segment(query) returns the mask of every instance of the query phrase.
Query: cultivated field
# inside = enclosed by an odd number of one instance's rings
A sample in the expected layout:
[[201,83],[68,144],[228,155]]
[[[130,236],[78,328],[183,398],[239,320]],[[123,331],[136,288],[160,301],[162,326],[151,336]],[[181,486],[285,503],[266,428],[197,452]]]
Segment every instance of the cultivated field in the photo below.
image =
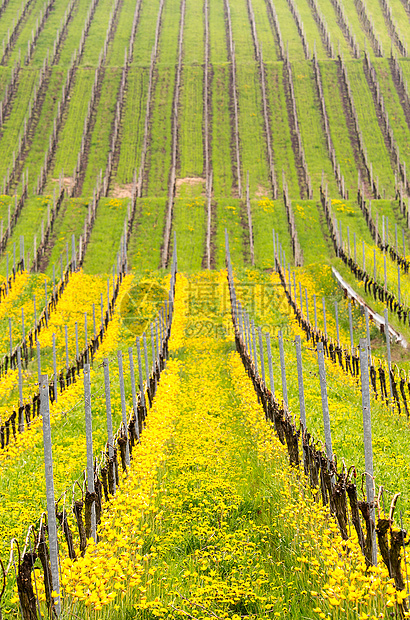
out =
[[407,529],[410,525],[410,64],[410,0],[29,0],[0,2],[0,298],[0,618],[168,619],[401,618],[408,617],[410,602]]

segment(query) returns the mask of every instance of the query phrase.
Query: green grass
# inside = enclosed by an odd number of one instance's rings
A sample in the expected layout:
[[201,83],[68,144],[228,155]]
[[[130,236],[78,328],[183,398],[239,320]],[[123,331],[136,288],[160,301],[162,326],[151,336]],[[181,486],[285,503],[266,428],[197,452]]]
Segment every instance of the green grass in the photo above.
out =
[[136,216],[128,250],[128,255],[130,264],[137,274],[158,269],[160,262],[160,252],[163,239],[163,232],[166,206],[167,202],[166,198],[142,198],[137,201]]
[[287,259],[292,265],[293,257],[287,219],[285,208],[282,200],[273,201],[261,196],[258,200],[255,199],[251,201],[251,208],[255,258],[255,266],[259,269],[264,269],[268,270],[274,268],[273,241],[273,228],[278,235]]
[[389,0],[389,5],[391,9],[393,18],[393,23],[396,23],[397,27],[396,29],[401,41],[403,42],[409,53],[410,47],[410,36],[408,30],[408,17],[403,5],[399,0]]
[[381,90],[384,100],[386,112],[388,113],[389,122],[393,132],[396,143],[399,148],[400,156],[400,160],[408,162],[410,157],[410,133],[399,97],[393,81],[389,65],[389,59],[378,59],[373,60],[373,65],[376,71]]
[[176,233],[178,250],[178,269],[183,272],[191,272],[201,270],[203,257],[206,251],[205,245],[206,223],[206,200],[204,194],[204,185],[193,188],[188,188],[187,195],[183,198],[176,198],[174,202],[173,223],[173,229]]
[[115,3],[111,0],[99,0],[98,6],[96,8],[86,41],[83,54],[81,61],[80,66],[85,67],[91,67],[95,68],[97,66],[100,53],[102,50],[106,36],[106,32],[108,25],[110,16],[113,10]]
[[[88,12],[90,4],[89,4],[88,0],[79,0],[77,6],[73,11],[72,18],[68,26],[65,40],[61,48],[58,64],[61,67],[65,69],[70,65],[73,51],[78,48],[81,35]],[[38,43],[38,47],[40,50],[40,40]]]
[[215,198],[216,208],[214,209],[216,213],[216,233],[214,237],[215,255],[215,262],[217,270],[225,268],[225,227],[228,231],[231,257],[233,264],[243,264],[246,255],[246,262],[250,261],[248,245],[249,235],[248,230],[242,228],[241,219],[241,211],[243,207],[238,199]]
[[[363,448],[363,431],[361,395],[359,386],[331,364],[327,362],[326,369],[333,449],[337,455],[339,463],[344,458],[347,467],[354,463],[359,472],[364,468]],[[395,492],[407,489],[409,482],[408,472],[401,456],[407,449],[404,444],[409,441],[406,418],[393,413],[372,398],[372,428],[375,476],[379,483]],[[255,312],[249,307],[251,317],[255,316],[257,325],[265,324],[271,333],[274,380],[277,394],[281,395],[281,386],[277,329],[282,324],[286,331],[285,345],[285,356],[287,372],[287,386],[291,412],[298,417],[299,411],[295,348],[293,342],[293,333],[286,324],[283,314],[286,310],[286,306],[281,306],[282,298],[281,286],[270,304],[265,304],[263,310],[256,308]],[[305,396],[308,402],[307,415],[307,427],[316,439],[323,441],[324,437],[316,353],[309,342],[303,348],[303,363],[305,387]],[[402,508],[408,518],[410,511],[406,490],[403,500]],[[327,307],[330,314],[334,298],[329,299],[326,291]],[[355,331],[363,325],[363,320],[358,320]],[[259,279],[263,285],[265,281],[260,275]],[[318,304],[318,315],[322,314]]]
[[209,3],[209,24],[210,46],[210,60],[212,64],[224,63],[228,61],[227,47],[225,30],[224,11],[224,4],[223,0],[216,0]]
[[322,177],[322,170],[324,171],[330,194],[335,197],[339,194],[331,163],[328,155],[320,110],[315,87],[312,65],[305,62],[295,62],[292,66],[293,79],[299,124],[308,169],[311,179],[314,196],[317,200]]
[[2,155],[0,165],[0,179],[3,179],[8,167],[12,167],[12,152],[18,148],[18,138],[24,127],[24,119],[28,110],[28,106],[31,96],[33,87],[38,77],[38,72],[35,70],[27,70],[22,73],[19,82],[16,98],[9,117],[3,126],[0,139],[0,148]]
[[170,67],[161,67],[158,71],[153,95],[152,122],[150,134],[150,146],[147,154],[146,165],[146,173],[148,177],[146,193],[149,196],[163,196],[167,195],[168,187],[168,180],[171,161],[171,133],[172,129],[171,120],[171,116],[174,88],[175,70]]
[[179,174],[181,178],[202,176],[204,171],[203,118],[203,67],[187,65],[183,67],[182,76],[182,89],[180,97],[179,145],[180,169]]
[[[389,236],[390,244],[395,245],[395,237],[394,226],[397,222],[399,240],[402,240],[402,229],[406,230],[405,231],[406,244],[408,245],[410,241],[410,236],[407,224],[407,220],[402,215],[399,208],[398,201],[388,200],[379,200],[375,201],[372,201],[372,215],[376,224],[376,214],[379,213],[379,229],[380,235],[382,230],[382,217],[383,215],[388,218],[389,226]],[[402,247],[402,242],[399,241],[399,247]]]
[[257,191],[266,194],[269,190],[268,168],[266,157],[266,142],[263,119],[261,112],[262,108],[262,96],[258,69],[254,56],[254,50],[250,24],[246,10],[246,3],[241,0],[231,6],[232,36],[235,44],[236,68],[236,83],[239,112],[239,131],[242,171],[242,186],[245,187],[247,170],[249,173],[250,191],[252,195]]
[[[349,227],[350,233],[351,247],[353,247],[353,233],[356,233],[357,243],[357,248],[363,239],[367,243],[372,244],[372,239],[364,217],[357,203],[353,200],[345,201],[341,199],[332,199],[332,212],[336,219],[342,223],[343,238],[346,239],[346,234],[347,226]],[[372,201],[372,215],[375,219],[376,208],[375,205],[377,201]]]
[[323,91],[333,146],[335,150],[337,161],[340,167],[345,180],[345,186],[352,197],[357,189],[357,172],[354,154],[350,138],[345,116],[342,99],[338,83],[338,72],[337,65],[333,62],[319,62]]
[[269,19],[269,13],[267,9],[267,4],[262,0],[252,0],[252,4],[254,13],[256,29],[259,43],[262,48],[262,53],[264,62],[272,62],[278,60],[280,56],[280,51],[277,45],[272,26]]
[[234,147],[231,141],[231,131],[229,107],[230,103],[229,91],[230,71],[229,64],[223,65],[213,65],[212,90],[212,153],[213,185],[214,191],[216,196],[228,196],[232,194],[233,176],[232,168],[234,157]]
[[283,42],[285,49],[285,54],[287,48],[289,51],[289,55],[292,60],[295,59],[301,60],[305,58],[302,41],[298,33],[297,27],[286,0],[280,0],[275,3],[275,7]]
[[268,173],[266,142],[262,112],[262,97],[258,69],[255,63],[251,64],[237,66],[237,86],[239,110],[239,125],[242,173],[242,181],[243,191],[245,191],[246,179],[246,174],[249,170],[250,195],[264,194],[272,195]]
[[353,61],[348,64],[347,71],[350,82],[353,98],[359,121],[359,124],[367,150],[369,162],[373,163],[373,175],[374,179],[379,178],[379,191],[384,198],[383,193],[386,192],[386,198],[392,197],[394,190],[394,175],[390,164],[390,160],[378,122],[376,113],[371,93],[364,75],[362,61]]
[[180,21],[180,2],[176,0],[171,0],[171,2],[164,5],[161,34],[159,44],[159,53],[153,98],[152,121],[150,136],[150,146],[147,159],[148,174],[147,191],[147,196],[166,195],[168,187],[168,179],[171,161],[171,132],[172,126],[171,121],[177,58],[179,25]]
[[140,157],[144,136],[144,129],[149,72],[146,68],[136,67],[133,66],[129,69],[127,81],[127,89],[125,99],[125,107],[123,113],[123,117],[120,154],[116,178],[116,184],[123,185],[132,182],[133,178],[134,170],[138,170],[140,163]]
[[13,19],[17,19],[17,13],[21,8],[21,4],[20,0],[10,0],[5,10],[0,19],[0,42],[7,38],[8,33],[8,29],[12,27]]
[[159,0],[154,0],[151,2],[142,2],[140,13],[140,20],[136,35],[134,48],[133,65],[142,66],[150,66],[151,53],[155,40],[155,34],[159,5]]
[[62,86],[65,81],[65,72],[58,67],[53,67],[44,101],[33,140],[25,161],[25,166],[29,171],[29,179],[36,180],[41,168],[44,163],[44,153],[47,151],[49,143],[49,136],[53,129],[53,123],[55,115],[57,112],[57,105],[60,100]]
[[[317,4],[324,18],[328,31],[330,35],[334,50],[334,53],[337,54],[340,46],[340,50],[346,60],[354,55],[349,45],[347,42],[339,25],[336,20],[336,13],[330,0],[317,0]],[[362,32],[358,40],[360,47],[362,44]]]
[[296,201],[292,201],[292,205],[298,237],[299,243],[303,253],[304,264],[326,261],[330,247],[330,243],[326,241],[325,236],[328,237],[328,233],[325,218],[322,214],[320,203],[313,201],[300,200]]
[[107,55],[106,65],[109,67],[122,67],[124,64],[125,50],[128,49],[131,33],[135,10],[135,3],[130,3],[124,2],[119,10],[119,16],[114,38],[110,44]]
[[64,171],[64,175],[71,177],[76,163],[79,150],[81,143],[85,117],[86,117],[88,104],[94,79],[94,72],[91,68],[78,70],[76,80],[71,95],[65,121],[60,132],[60,137],[54,160],[54,170],[52,176],[59,177],[61,171]]
[[294,152],[292,146],[283,80],[283,63],[275,63],[266,66],[265,77],[268,108],[270,112],[270,123],[274,155],[275,172],[279,188],[282,188],[282,170],[284,170],[286,179],[288,186],[290,195],[294,197],[300,195],[297,173],[295,163]]
[[[48,203],[52,209],[52,196],[40,196],[27,199],[20,216],[14,229],[12,235],[7,244],[6,250],[12,257],[13,253],[13,244],[16,243],[16,256],[19,257],[20,240],[20,236],[24,236],[24,245],[26,256],[28,250],[30,253],[30,264],[34,257],[33,250],[34,236],[37,235],[37,248],[41,241],[41,223],[44,219],[44,228],[47,224],[47,207]],[[0,272],[6,273],[6,259],[4,255],[0,260]],[[4,227],[7,227],[7,215],[4,221]]]
[[104,176],[110,148],[112,126],[114,121],[118,90],[120,85],[122,70],[118,68],[111,67],[106,69],[101,89],[101,96],[97,106],[96,121],[92,132],[87,162],[87,166],[82,189],[82,195],[91,196],[96,183],[96,179],[101,169]]
[[[34,0],[28,10],[19,27],[17,39],[16,39],[8,56],[8,62],[13,66],[18,56],[19,47],[22,49],[22,57],[23,59],[27,49],[27,41],[31,39],[31,32],[36,26],[36,20],[39,16],[40,12],[43,8],[44,4],[41,0]],[[12,20],[15,18],[17,22],[17,10],[7,26],[10,27],[10,34],[12,31]],[[7,29],[4,38],[5,40],[7,36]],[[17,8],[21,9],[21,5]]]
[[184,31],[183,54],[183,59],[184,65],[203,65],[205,52],[204,47],[205,43],[204,38],[204,19],[203,2],[198,2],[188,1],[186,4]]
[[[54,4],[46,20],[38,39],[32,55],[31,66],[40,68],[49,49],[52,53],[55,38],[68,5],[67,0],[55,0]],[[23,56],[27,52],[27,41],[31,39],[31,33],[36,27],[36,20],[39,15],[39,11],[43,9],[44,4],[39,3],[35,14],[32,13],[23,30],[18,40],[8,61],[9,65],[13,64],[18,57],[19,47]],[[81,34],[82,27],[79,20],[69,22],[68,27],[69,36],[63,43],[61,49],[69,45],[78,45]],[[81,0],[74,9],[72,15],[74,16],[79,12],[83,17],[82,22],[85,18],[86,4],[85,0]]]
[[373,28],[376,35],[380,40],[382,44],[383,49],[383,53],[386,55],[390,53],[392,43],[389,35],[381,6],[379,2],[366,2],[366,12],[369,18],[373,23]]
[[309,45],[310,54],[312,54],[315,44],[318,58],[325,58],[328,56],[320,35],[319,29],[313,17],[313,15],[307,0],[297,0],[296,5],[305,29],[305,36]]
[[66,244],[68,241],[69,249],[69,257],[71,261],[71,238],[73,233],[75,235],[76,245],[76,249],[78,249],[78,238],[83,233],[84,223],[88,210],[88,200],[81,198],[71,198],[64,201],[60,211],[60,215],[55,224],[51,244],[51,251],[47,269],[48,274],[52,273],[52,265],[59,263],[62,252],[65,264],[66,248]]
[[[120,247],[120,240],[124,230],[124,222],[127,212],[128,199],[105,198],[100,200],[98,207],[97,214],[87,249],[83,266],[85,272],[93,274],[104,273],[109,273]],[[107,234],[109,231],[109,239]]]

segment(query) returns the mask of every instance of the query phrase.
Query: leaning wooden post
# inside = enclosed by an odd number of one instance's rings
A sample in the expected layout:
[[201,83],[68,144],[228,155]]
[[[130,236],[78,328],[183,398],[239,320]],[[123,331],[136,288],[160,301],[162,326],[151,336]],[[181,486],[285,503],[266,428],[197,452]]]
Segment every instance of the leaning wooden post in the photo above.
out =
[[[83,370],[84,384],[85,416],[86,438],[87,460],[87,484],[88,492],[91,494],[95,493],[94,478],[94,459],[93,450],[92,427],[91,393],[90,378],[90,365],[86,363]],[[92,502],[91,509],[91,536],[97,543],[96,526],[96,518],[95,501]]]
[[324,430],[326,449],[327,456],[330,462],[333,458],[331,432],[329,412],[326,382],[326,375],[324,359],[323,342],[318,342],[317,347],[319,374],[321,395]]
[[[103,361],[104,374],[105,396],[106,408],[107,430],[108,455],[110,459],[114,457],[114,444],[113,431],[112,416],[111,403],[110,386],[109,367],[109,363],[108,358],[104,358]],[[114,495],[115,493],[116,485],[115,474],[114,477]]]
[[286,373],[285,360],[283,342],[283,335],[281,330],[279,330],[278,337],[279,347],[280,359],[281,371],[283,400],[287,410],[288,407],[288,399],[287,390]]
[[270,334],[266,332],[266,339],[268,358],[269,371],[270,379],[270,390],[272,394],[273,398],[275,395],[275,391],[273,373],[272,356],[271,349]]
[[304,394],[303,371],[302,359],[301,346],[301,337],[298,335],[296,335],[295,340],[296,355],[297,361],[298,383],[299,398],[300,410],[300,419],[304,432],[306,429],[306,424],[305,401]]
[[265,386],[265,372],[264,355],[262,333],[261,327],[258,328],[259,344],[260,363],[261,367],[261,373],[263,385]]
[[47,511],[47,523],[52,581],[52,586],[51,590],[58,594],[53,599],[56,615],[59,616],[61,611],[60,592],[57,529],[55,509],[55,501],[53,471],[52,444],[49,405],[49,392],[48,379],[47,375],[41,375],[39,380],[40,392],[40,411],[43,422],[43,436],[44,456],[46,487]]
[[131,386],[132,394],[133,409],[136,422],[135,427],[138,440],[139,440],[139,432],[138,409],[136,392],[135,381],[134,362],[133,358],[132,347],[129,347],[128,350],[129,355],[130,371]]
[[54,399],[56,403],[57,401],[58,395],[57,374],[56,353],[56,346],[55,335],[53,332],[52,337],[53,361],[53,366],[54,380],[53,384],[54,388]]
[[128,435],[128,426],[125,395],[124,378],[123,369],[122,352],[118,350],[117,355],[119,370],[120,393],[121,397],[122,421],[124,429],[124,433],[126,440],[126,455],[125,459],[126,461],[126,465],[129,466],[130,464],[129,440]]
[[[22,372],[21,355],[20,346],[17,350],[18,377],[19,397],[19,402],[20,408],[24,407],[23,406],[23,400],[22,377]],[[22,408],[19,413],[18,428],[21,433],[24,429],[24,414]]]
[[136,340],[138,362],[139,380],[140,390],[141,404],[143,408],[144,412],[144,417],[146,414],[146,408],[145,395],[143,379],[142,362],[140,342],[140,338],[138,336]]
[[385,329],[386,345],[387,349],[388,367],[389,380],[390,392],[390,397],[392,400],[393,396],[393,393],[390,373],[391,371],[391,360],[390,337],[389,329],[388,314],[388,310],[386,307],[384,311]]
[[[360,339],[359,349],[360,353],[361,383],[364,442],[365,464],[366,488],[367,501],[370,507],[371,515],[371,519],[375,525],[374,490],[374,480],[372,442],[371,415],[370,390],[369,379],[367,344],[366,339]],[[373,564],[377,565],[377,552],[376,533],[374,527],[372,529],[372,556]]]

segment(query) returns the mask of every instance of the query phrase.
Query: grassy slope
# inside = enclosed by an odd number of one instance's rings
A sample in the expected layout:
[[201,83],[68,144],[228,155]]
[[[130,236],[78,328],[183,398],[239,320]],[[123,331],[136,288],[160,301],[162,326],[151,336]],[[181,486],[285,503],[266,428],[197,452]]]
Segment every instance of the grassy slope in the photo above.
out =
[[323,169],[328,184],[329,191],[332,196],[338,196],[338,190],[330,160],[327,153],[325,138],[314,80],[312,64],[305,62],[293,63],[293,78],[298,116],[308,170],[311,178],[314,196],[318,198]]
[[269,18],[270,13],[268,12],[265,0],[253,0],[252,4],[254,12],[255,21],[258,38],[262,51],[264,62],[272,62],[278,60],[280,52],[275,39],[272,25]]
[[62,170],[65,176],[71,176],[77,161],[77,156],[81,143],[84,125],[84,120],[87,113],[87,108],[94,79],[94,71],[91,69],[79,69],[77,74],[64,124],[60,132],[60,137],[55,156],[54,162],[54,170],[51,176],[57,179]]
[[373,174],[375,179],[378,175],[379,181],[379,190],[382,194],[385,190],[387,198],[393,195],[394,189],[394,175],[390,164],[390,160],[378,122],[372,96],[363,73],[363,67],[361,61],[356,62],[352,61],[348,65],[347,69],[355,105],[359,119],[359,123],[367,150],[369,160],[373,165]]
[[[353,0],[343,0],[343,7],[345,11],[351,31],[356,38],[356,40],[361,50],[364,45],[364,40],[366,40],[366,47],[372,58],[374,54],[367,35],[362,28]],[[318,0],[318,4],[325,15],[328,26],[336,21],[336,14],[329,0]],[[338,50],[338,41],[342,43],[342,39],[345,41],[342,31],[338,28],[338,32],[334,31],[336,37],[332,38],[336,53]],[[351,55],[350,51],[346,51],[345,57],[346,61]]]
[[[39,120],[37,129],[34,136],[32,145],[26,159],[26,164],[29,170],[30,179],[36,179],[43,163],[44,155],[48,147],[48,141],[53,125],[53,120],[57,111],[57,105],[61,97],[61,90],[66,78],[66,72],[65,68],[69,63],[74,50],[78,47],[89,4],[88,0],[80,0],[73,12],[72,18],[69,23],[66,37],[60,49],[60,57],[57,66],[53,68]],[[48,49],[52,47],[55,31],[60,25],[61,18],[65,12],[60,9],[57,15],[52,14],[53,19],[48,20],[45,28],[41,34],[37,43],[32,62],[33,66],[38,66],[42,61]],[[49,181],[49,189],[53,183]]]
[[213,71],[212,80],[212,151],[213,183],[215,196],[227,196],[231,194],[233,180],[232,173],[233,151],[231,143],[229,86],[230,82],[230,68],[227,64],[228,60],[225,31],[223,1],[217,0],[210,4],[209,22],[210,26],[210,59]]
[[7,40],[8,33],[8,29],[12,27],[13,20],[17,18],[17,13],[21,8],[21,0],[10,0],[5,10],[0,19],[0,43],[5,39]]
[[7,170],[12,164],[12,155],[18,146],[18,137],[24,126],[24,118],[28,110],[28,106],[31,96],[33,87],[37,79],[38,75],[36,70],[27,70],[23,72],[20,78],[16,96],[14,102],[10,115],[2,127],[0,142],[0,148],[2,155],[0,163],[0,179],[2,180]]
[[[52,204],[52,197],[48,196],[31,197],[27,200],[23,209],[21,215],[7,244],[6,251],[12,255],[14,242],[16,244],[16,248],[20,248],[20,236],[24,236],[24,241],[25,253],[30,252],[30,263],[33,259],[33,250],[34,236],[37,235],[37,247],[41,240],[41,223],[43,219],[45,227],[47,223],[47,206],[49,202]],[[0,269],[2,273],[6,273],[6,260],[4,256],[0,260]]]
[[329,247],[323,235],[327,233],[325,218],[322,216],[320,204],[313,201],[300,200],[296,201],[292,201],[292,204],[299,241],[303,254],[304,264],[315,262],[326,261],[329,251]]
[[201,270],[205,244],[206,216],[205,210],[206,204],[204,188],[204,184],[200,184],[193,186],[188,184],[184,184],[179,187],[178,195],[175,200],[174,205],[173,230],[176,231],[178,247],[178,267],[181,271],[188,272],[197,271]]
[[385,106],[394,135],[394,137],[399,148],[400,158],[406,162],[410,162],[410,133],[400,101],[400,99],[394,84],[391,73],[388,59],[383,58],[374,60],[372,65],[375,67],[382,94],[384,98]]
[[[289,52],[289,56],[291,60],[300,60],[305,58],[305,56],[301,40],[298,33],[297,27],[286,0],[280,0],[274,3],[278,19],[283,42],[285,49],[287,48]],[[318,36],[318,41],[320,40]]]
[[380,40],[382,44],[384,54],[389,54],[391,49],[391,41],[384,18],[382,10],[379,2],[366,2],[366,11],[369,18],[373,23],[374,30],[376,34]]
[[234,264],[243,264],[246,252],[248,262],[249,256],[245,239],[247,231],[241,229],[241,220],[240,216],[241,210],[241,202],[237,199],[233,198],[229,199],[220,197],[217,201],[217,229],[215,237],[215,258],[216,268],[221,269],[225,268],[225,228],[227,229],[229,236],[230,251],[232,260]]
[[171,160],[171,128],[172,108],[178,47],[178,36],[180,20],[180,0],[170,0],[164,7],[160,40],[159,45],[159,55],[155,88],[153,102],[153,106],[150,149],[147,160],[148,179],[147,196],[153,196],[167,195],[168,181]]
[[136,221],[130,241],[128,250],[129,262],[133,269],[138,273],[156,270],[160,262],[160,251],[163,238],[163,221],[167,200],[161,196],[160,198],[142,198],[137,201]]
[[202,66],[204,62],[204,26],[203,3],[196,0],[187,1],[185,19],[183,55],[182,85],[179,116],[179,174],[181,178],[202,176],[204,167],[203,140],[203,84],[204,74]]
[[251,206],[255,259],[255,266],[262,269],[271,269],[274,263],[273,258],[273,228],[279,238],[288,261],[293,262],[293,258],[288,229],[288,224],[284,205],[282,200],[272,201],[265,197],[262,197],[251,201]]
[[[127,212],[128,199],[105,198],[100,200],[96,220],[91,235],[84,262],[84,272],[93,274],[104,273],[109,273],[120,246],[120,239],[124,229],[123,225]],[[109,230],[109,236],[106,235]]]
[[307,0],[297,0],[296,5],[303,23],[306,38],[309,44],[310,54],[312,54],[316,44],[316,50],[319,58],[327,58],[327,51],[323,44],[317,24],[313,17],[313,14]]
[[139,169],[142,143],[144,136],[144,129],[149,72],[151,53],[155,38],[155,32],[159,2],[143,2],[141,7],[139,27],[138,27],[135,40],[133,62],[128,74],[127,90],[123,115],[123,129],[121,141],[121,148],[116,180],[119,185],[131,183],[135,169]]
[[346,122],[341,95],[338,85],[338,74],[336,62],[320,62],[320,69],[322,81],[323,91],[330,128],[331,137],[336,154],[337,161],[340,165],[341,171],[344,176],[346,186],[352,197],[357,188],[357,172],[353,150]]
[[282,170],[284,170],[286,179],[289,189],[290,195],[295,196],[299,195],[299,188],[294,155],[292,146],[283,80],[283,63],[275,63],[266,67],[266,79],[268,106],[269,106],[275,169],[278,184],[281,189],[282,185]]
[[[36,21],[40,14],[40,10],[43,10],[44,3],[40,0],[34,0],[28,10],[20,25],[17,38],[8,57],[8,61],[13,66],[19,55],[20,47],[23,59],[27,49],[27,43],[31,38],[32,31],[36,26]],[[12,30],[12,20],[8,25],[10,28],[10,33]],[[12,17],[17,19],[17,10],[16,14]],[[21,5],[17,8],[21,9]],[[7,32],[5,38],[7,37]]]
[[95,65],[98,61],[98,57],[104,43],[109,14],[112,7],[112,0],[99,0],[86,42],[80,65],[70,99],[67,115],[61,133],[58,147],[56,152],[53,176],[57,178],[63,169],[65,176],[71,176],[77,161],[77,157],[81,142],[87,108],[95,75]]
[[133,66],[129,68],[127,83],[127,90],[123,115],[123,126],[121,140],[121,146],[119,160],[115,182],[119,186],[133,182],[134,169],[138,171],[140,161],[140,157],[144,134],[144,129],[148,83],[149,75],[147,68]]
[[107,67],[101,87],[101,95],[96,112],[96,122],[92,133],[86,171],[82,193],[86,195],[92,193],[100,169],[104,173],[107,163],[110,146],[111,131],[114,122],[118,91],[120,84],[125,50],[129,43],[135,7],[131,4],[126,3],[121,7],[114,39],[110,44],[108,51],[106,63]]
[[83,233],[84,223],[88,210],[88,200],[81,198],[74,198],[65,200],[60,212],[60,216],[57,221],[54,228],[52,240],[52,248],[47,268],[47,273],[52,272],[52,265],[60,260],[60,254],[66,251],[66,244],[68,241],[69,247],[69,255],[71,259],[71,237],[74,233],[76,241],[76,246],[78,249],[78,241],[79,235]]
[[266,158],[266,141],[263,120],[261,112],[262,108],[262,98],[258,67],[254,59],[254,50],[250,24],[248,17],[245,0],[236,0],[231,6],[232,33],[234,42],[236,46],[236,73],[239,115],[239,130],[242,171],[242,186],[246,184],[246,175],[248,170],[251,196],[258,190],[264,194],[269,192],[268,168]]
[[389,5],[392,11],[393,21],[395,21],[398,27],[397,29],[401,40],[407,48],[409,53],[410,46],[409,19],[402,3],[400,0],[389,0]]

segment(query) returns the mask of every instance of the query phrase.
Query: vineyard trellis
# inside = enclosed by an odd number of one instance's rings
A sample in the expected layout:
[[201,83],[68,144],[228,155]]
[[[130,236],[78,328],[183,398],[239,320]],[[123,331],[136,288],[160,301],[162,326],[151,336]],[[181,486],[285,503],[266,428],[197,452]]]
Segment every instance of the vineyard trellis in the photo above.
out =
[[326,139],[326,147],[332,164],[333,170],[338,186],[340,194],[345,199],[349,199],[348,191],[345,186],[344,178],[340,168],[340,164],[337,160],[336,153],[332,140],[324,96],[320,70],[316,54],[313,54],[313,64],[314,74],[318,95]]
[[233,111],[233,126],[232,128],[235,147],[235,162],[236,178],[238,189],[238,197],[242,199],[242,181],[240,149],[239,128],[239,113],[238,98],[236,78],[236,70],[235,47],[233,40],[231,18],[230,7],[229,0],[224,0],[225,20],[225,24],[227,40],[228,56],[231,68],[230,81],[231,96]]
[[265,69],[262,52],[258,39],[254,14],[251,0],[247,0],[248,11],[251,27],[255,53],[255,58],[259,68],[259,74],[262,96],[262,107],[265,130],[265,137],[267,149],[268,160],[270,181],[272,190],[272,195],[273,199],[277,199],[278,195],[278,189],[275,171],[272,142],[272,134],[268,108],[266,86]]
[[283,71],[285,87],[287,98],[289,122],[292,133],[292,145],[294,150],[295,158],[301,185],[300,189],[302,199],[306,193],[307,198],[311,199],[313,195],[313,190],[307,165],[303,143],[299,125],[296,101],[293,83],[293,77],[291,64],[287,55],[283,64]]
[[[286,395],[281,404],[274,394],[272,382],[270,390],[266,384],[264,366],[259,373],[257,361],[257,347],[254,322],[251,329],[248,314],[237,299],[230,256],[228,236],[226,232],[226,264],[236,347],[265,412],[266,420],[272,424],[280,441],[287,447],[290,463],[298,468],[301,464],[300,453],[302,454],[303,471],[312,488],[318,490],[324,505],[329,507],[330,514],[336,518],[343,540],[349,538],[347,523],[348,506],[350,506],[351,518],[357,533],[359,544],[368,566],[376,563],[375,548],[377,531],[377,540],[382,557],[398,590],[404,589],[404,583],[399,560],[404,544],[404,531],[401,537],[391,536],[389,542],[387,535],[391,521],[380,518],[380,512],[376,523],[375,503],[380,503],[380,496],[376,499],[372,482],[366,485],[367,501],[358,502],[357,489],[353,476],[357,469],[353,466],[348,469],[344,466],[340,473],[332,450],[322,342],[318,344],[317,351],[326,442],[326,452],[317,447],[317,443],[302,423],[297,427],[286,402]],[[368,359],[366,342],[362,340],[360,348],[360,363],[365,441],[370,412]],[[373,477],[373,458],[371,452],[366,454],[366,473]],[[279,346],[281,354],[282,378],[284,378],[283,351],[283,339],[279,331]],[[269,334],[266,336],[269,366],[272,367],[272,359]],[[262,362],[263,356],[262,338],[260,335],[259,346],[259,355]],[[397,497],[395,494],[391,507],[390,516],[392,520]],[[366,527],[366,535],[364,535],[359,514],[361,513]],[[395,552],[394,567],[391,562],[391,552]],[[408,609],[405,601],[401,613]]]
[[[81,500],[75,500],[74,491],[70,508],[74,516],[80,541],[79,554],[83,556],[91,537],[96,541],[96,527],[100,523],[104,506],[116,492],[121,483],[126,486],[127,472],[130,467],[133,449],[140,441],[146,419],[153,401],[162,372],[165,368],[172,325],[177,265],[176,248],[173,255],[168,299],[154,321],[155,329],[153,334],[151,322],[151,337],[153,354],[151,370],[149,369],[145,333],[143,339],[145,367],[144,378],[140,337],[136,339],[138,364],[139,390],[135,376],[132,346],[128,351],[129,357],[132,400],[131,412],[127,415],[127,410],[122,359],[122,352],[118,351],[117,357],[121,398],[122,421],[114,435],[112,426],[111,381],[109,369],[110,359],[104,357],[103,364],[104,384],[107,415],[107,441],[100,458],[94,458],[93,447],[90,378],[90,365],[86,360],[83,365],[84,385],[84,405],[86,421],[87,455],[87,465]],[[51,615],[61,612],[59,565],[59,553],[57,539],[59,528],[67,543],[69,558],[75,560],[77,556],[73,543],[73,534],[67,519],[67,510],[65,500],[62,511],[58,510],[61,498],[56,500],[54,492],[49,404],[48,394],[51,389],[46,375],[40,377],[39,411],[43,418],[43,434],[47,489],[47,513],[41,514],[39,529],[32,525],[28,529],[24,551],[19,555],[16,567],[12,541],[10,551],[10,560],[6,568],[2,564],[4,580],[12,566],[17,568],[16,580],[23,618],[31,618],[32,613],[37,614],[38,599],[30,579],[24,579],[27,569],[30,573],[37,552],[48,560],[42,565],[47,605]],[[27,551],[31,534],[35,534],[34,550]],[[120,463],[125,480],[120,480],[119,470]],[[80,486],[77,479],[73,487]]]
[[177,165],[178,141],[178,130],[179,108],[182,68],[183,52],[183,39],[185,18],[186,0],[181,0],[180,13],[180,21],[178,43],[178,58],[175,78],[173,104],[172,108],[171,139],[171,163],[168,184],[168,198],[164,230],[163,244],[161,256],[161,267],[165,268],[169,262],[173,208],[175,193]]

